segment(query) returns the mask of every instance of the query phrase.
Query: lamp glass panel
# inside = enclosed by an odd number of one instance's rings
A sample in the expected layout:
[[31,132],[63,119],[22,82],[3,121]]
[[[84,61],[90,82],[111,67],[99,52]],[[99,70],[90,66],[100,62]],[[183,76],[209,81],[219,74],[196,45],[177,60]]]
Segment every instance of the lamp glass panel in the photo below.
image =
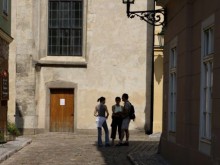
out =
[[164,35],[160,34],[158,34],[158,36],[159,46],[162,47],[164,46]]

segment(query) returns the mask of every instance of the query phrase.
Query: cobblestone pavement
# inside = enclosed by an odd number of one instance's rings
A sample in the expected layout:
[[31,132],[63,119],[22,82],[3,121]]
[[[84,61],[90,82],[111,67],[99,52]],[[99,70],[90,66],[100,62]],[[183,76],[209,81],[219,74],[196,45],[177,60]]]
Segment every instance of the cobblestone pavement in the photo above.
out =
[[19,151],[14,154],[9,158],[1,163],[3,165],[98,165],[130,165],[134,164],[138,165],[145,164],[155,165],[160,164],[166,164],[166,162],[157,154],[158,140],[151,139],[141,131],[131,132],[130,139],[130,145],[118,147],[114,146],[97,148],[96,145],[97,136],[96,134],[96,130],[90,131],[87,130],[83,131],[82,130],[75,133],[49,133],[39,134],[28,137],[32,139],[32,143],[28,145]]

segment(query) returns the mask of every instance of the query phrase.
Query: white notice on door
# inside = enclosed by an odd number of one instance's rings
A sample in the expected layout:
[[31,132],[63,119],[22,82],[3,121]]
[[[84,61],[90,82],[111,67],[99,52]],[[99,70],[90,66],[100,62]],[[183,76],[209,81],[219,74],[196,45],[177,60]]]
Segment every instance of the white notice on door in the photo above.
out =
[[65,105],[65,99],[60,99],[60,105]]

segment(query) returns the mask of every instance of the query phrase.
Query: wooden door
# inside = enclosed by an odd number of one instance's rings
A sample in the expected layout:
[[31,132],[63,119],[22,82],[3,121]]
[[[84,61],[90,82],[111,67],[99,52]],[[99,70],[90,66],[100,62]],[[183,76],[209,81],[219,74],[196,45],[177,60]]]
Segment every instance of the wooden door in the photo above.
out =
[[0,133],[4,133],[3,134],[7,132],[7,100],[3,100],[1,101],[0,99]]
[[51,93],[50,98],[50,131],[53,132],[73,132],[74,124],[74,90],[72,89],[51,89],[50,92]]

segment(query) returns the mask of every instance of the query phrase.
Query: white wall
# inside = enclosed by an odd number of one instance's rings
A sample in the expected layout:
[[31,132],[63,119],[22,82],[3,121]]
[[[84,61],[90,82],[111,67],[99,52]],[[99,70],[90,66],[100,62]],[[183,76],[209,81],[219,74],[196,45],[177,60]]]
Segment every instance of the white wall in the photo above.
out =
[[[46,128],[48,124],[48,119],[46,116],[49,111],[48,91],[46,84],[50,82],[62,81],[75,84],[76,88],[74,109],[76,114],[75,121],[75,128],[80,129],[93,129],[96,127],[95,120],[93,113],[98,97],[103,96],[107,98],[106,103],[110,112],[116,96],[120,96],[125,92],[129,94],[130,100],[134,105],[136,109],[137,120],[131,124],[131,128],[144,128],[145,119],[146,89],[146,23],[138,18],[130,19],[126,18],[126,6],[120,1],[98,0],[90,0],[86,1],[85,6],[86,11],[84,16],[85,20],[84,25],[84,54],[82,58],[76,60],[74,57],[67,58],[47,57],[47,0],[32,1],[30,0],[19,0],[19,4],[12,5],[12,12],[15,17],[11,18],[17,23],[13,23],[12,34],[15,38],[17,51],[13,48],[10,54],[16,54],[24,59],[18,63],[24,68],[25,75],[16,74],[18,78],[16,82],[17,86],[16,95],[18,99],[23,100],[22,105],[23,108],[25,103],[27,107],[33,107],[30,109],[26,109],[24,115],[25,115],[24,128]],[[42,63],[42,62],[53,63],[54,61],[73,62],[79,61],[85,64],[87,63],[87,67],[80,68],[78,67],[42,67],[38,70],[35,70],[35,62]],[[33,97],[27,97],[29,92],[20,92],[25,90],[28,84],[33,91]],[[135,7],[142,7],[147,4],[145,0],[140,0]],[[111,117],[108,121],[109,127],[111,122]],[[30,62],[29,69],[25,66]],[[24,17],[23,21],[18,16]],[[20,10],[25,7],[27,10]],[[35,112],[31,109],[34,108]]]

